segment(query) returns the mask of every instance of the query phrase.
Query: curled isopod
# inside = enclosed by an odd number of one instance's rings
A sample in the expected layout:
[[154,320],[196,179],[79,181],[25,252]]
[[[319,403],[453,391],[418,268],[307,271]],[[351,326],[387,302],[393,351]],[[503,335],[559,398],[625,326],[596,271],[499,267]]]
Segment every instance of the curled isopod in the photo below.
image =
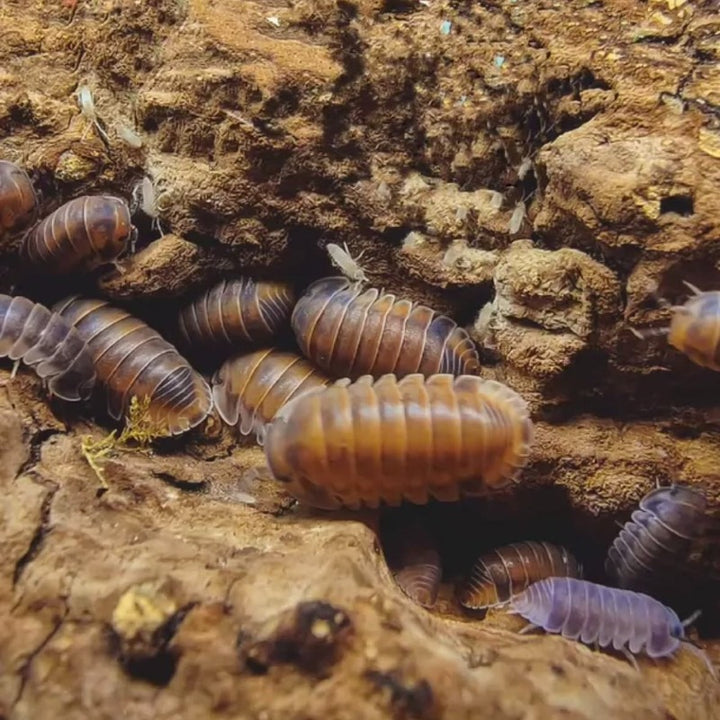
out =
[[61,274],[92,270],[102,265],[115,262],[134,240],[136,230],[132,224],[129,207],[123,199],[102,195],[92,195],[77,198],[67,202],[43,220],[25,237],[21,251],[24,262],[35,269],[51,274]]
[[173,347],[154,330],[140,320],[102,300],[74,297],[61,300],[53,309],[75,327],[80,336],[87,344],[100,382],[106,391],[108,415],[117,421],[127,415],[132,398],[149,398],[148,414],[151,421],[171,435],[177,435],[199,425],[212,410],[212,397],[208,384]]
[[607,587],[579,579],[551,577],[534,583],[525,591],[510,601],[511,608],[531,623],[551,633],[561,634],[566,638],[589,644],[598,643],[602,648],[611,645],[614,649],[635,654],[643,653],[652,658],[669,657],[676,652],[685,636],[683,624],[674,611],[648,595],[627,590]]
[[684,564],[694,541],[701,537],[706,527],[706,498],[701,492],[683,485],[655,488],[640,501],[639,508],[632,513],[630,521],[625,524],[609,550],[605,566],[609,576],[622,588],[637,590],[653,591],[653,595],[664,586],[668,586],[668,575],[676,577]]
[[526,541],[512,544],[495,549],[480,556],[473,567],[470,576],[460,587],[458,597],[460,604],[469,609],[478,610],[496,606],[507,602],[514,596],[526,590],[530,584],[548,577],[582,577],[582,567],[567,549],[547,542]]
[[253,353],[236,356],[227,360],[212,378],[214,403],[221,417],[228,425],[235,426],[240,420],[240,431],[244,436],[254,431],[259,443],[263,444],[266,425],[272,420],[283,405],[309,390],[327,385],[331,381],[302,357],[294,353],[270,349],[264,349]]
[[0,160],[0,234],[17,232],[31,224],[34,220],[37,206],[37,198],[30,178],[23,169],[8,161]]
[[436,374],[427,379],[416,373],[400,380],[388,374],[375,381],[367,375],[352,383],[346,378],[330,386],[313,390],[287,403],[269,425],[265,440],[266,459],[273,476],[287,485],[288,492],[305,503],[322,508],[377,506],[382,502],[397,506],[404,500],[423,505],[432,497],[442,501],[454,501],[465,495],[482,495],[511,483],[527,459],[532,438],[532,426],[525,401],[514,391],[501,383],[467,375]]
[[47,383],[50,393],[66,401],[78,401],[89,398],[95,383],[96,375],[91,356],[79,334],[67,321],[41,304],[33,302],[26,298],[0,295],[0,357],[7,357],[15,361],[22,361],[29,366]]
[[388,544],[387,553],[394,556],[394,564],[397,568],[394,574],[396,582],[406,595],[423,607],[431,608],[436,602],[442,576],[442,563],[435,539],[424,524],[416,518],[395,520],[398,525],[391,537],[387,539]]
[[201,293],[180,311],[178,321],[180,345],[190,352],[221,352],[244,346],[257,346],[273,340],[287,325],[295,299],[293,289],[285,283],[252,280],[248,277],[222,281]]
[[291,318],[292,327],[303,354],[325,371],[337,377],[357,378],[366,374],[377,376],[390,372],[399,377],[415,373],[427,376],[439,373],[457,375],[475,373],[479,367],[479,358],[476,347],[467,333],[452,320],[423,305],[414,304],[408,300],[398,300],[394,294],[383,294],[375,288],[365,290],[343,277],[331,277],[316,281],[298,301]]

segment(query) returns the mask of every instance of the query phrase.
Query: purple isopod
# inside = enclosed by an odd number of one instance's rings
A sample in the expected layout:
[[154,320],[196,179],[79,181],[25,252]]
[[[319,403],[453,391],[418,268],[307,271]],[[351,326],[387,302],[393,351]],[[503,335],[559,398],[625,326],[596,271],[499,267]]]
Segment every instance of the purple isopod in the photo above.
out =
[[614,649],[633,654],[643,653],[652,658],[668,657],[676,652],[685,636],[684,625],[674,611],[648,595],[627,590],[607,587],[580,579],[551,577],[534,583],[525,591],[510,600],[511,608],[531,623],[551,633],[558,633],[569,639],[578,640],[587,644],[598,643],[602,648],[611,645]]
[[632,513],[631,520],[625,524],[609,550],[605,566],[608,575],[622,588],[640,591],[656,590],[667,584],[668,570],[677,575],[693,544],[703,533],[706,525],[706,498],[701,492],[683,485],[656,488],[643,497],[639,504],[639,508]]
[[40,304],[19,296],[0,295],[0,357],[8,357],[18,363],[22,360],[25,364],[35,369],[37,375],[46,382],[50,393],[66,401],[77,401],[89,398],[96,381],[96,373],[91,355],[84,340],[64,318]]

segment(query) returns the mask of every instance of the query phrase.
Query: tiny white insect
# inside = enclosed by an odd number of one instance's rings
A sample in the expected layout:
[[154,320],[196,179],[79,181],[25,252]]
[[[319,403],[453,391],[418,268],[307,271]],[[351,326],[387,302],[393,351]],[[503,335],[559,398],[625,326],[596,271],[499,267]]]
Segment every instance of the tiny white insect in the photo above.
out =
[[344,243],[342,249],[338,244],[330,243],[325,246],[333,264],[341,270],[346,277],[355,282],[367,282],[368,279],[363,269],[358,262],[364,253],[364,249],[355,259],[351,255],[347,243]]
[[509,222],[509,230],[510,234],[516,234],[520,229],[526,216],[526,207],[524,201],[521,201],[515,206]]
[[117,127],[117,133],[121,140],[122,140],[128,145],[136,149],[142,147],[143,143],[142,137],[127,125],[121,123]]
[[[94,125],[104,140],[109,146],[110,142],[108,135],[100,125],[96,110],[94,101],[91,90],[88,86],[83,85],[78,87],[76,94],[81,113],[92,125]],[[87,128],[82,137],[83,140],[87,132]]]
[[490,200],[490,204],[491,208],[495,210],[499,210],[502,206],[504,199],[502,193],[495,191],[488,191],[491,193]]
[[517,172],[519,180],[523,180],[531,169],[533,165],[532,159],[529,157],[525,157],[518,168]]
[[149,177],[145,176],[141,181],[136,184],[133,190],[133,204],[135,208],[139,207],[146,215],[152,219],[152,226],[164,237],[164,232],[161,226],[159,218],[159,209],[154,185]]

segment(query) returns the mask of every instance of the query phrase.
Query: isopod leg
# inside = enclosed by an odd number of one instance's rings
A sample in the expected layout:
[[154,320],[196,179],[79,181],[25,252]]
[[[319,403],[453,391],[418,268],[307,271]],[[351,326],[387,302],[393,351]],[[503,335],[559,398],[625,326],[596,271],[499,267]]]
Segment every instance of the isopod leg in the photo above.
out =
[[539,626],[533,623],[528,623],[525,627],[520,630],[518,634],[526,634],[531,631],[535,629],[539,628]]
[[632,654],[628,649],[623,647],[621,650],[624,655],[638,673],[640,672],[640,669],[635,658]]
[[13,367],[10,376],[10,380],[13,380],[16,376],[16,375],[21,363],[21,359],[17,359],[13,364]]

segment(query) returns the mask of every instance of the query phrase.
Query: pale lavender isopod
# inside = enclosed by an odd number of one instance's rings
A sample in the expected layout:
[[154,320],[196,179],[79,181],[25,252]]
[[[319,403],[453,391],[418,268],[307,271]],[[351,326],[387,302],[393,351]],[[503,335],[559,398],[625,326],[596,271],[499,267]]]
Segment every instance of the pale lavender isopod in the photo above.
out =
[[566,638],[589,644],[598,643],[602,648],[611,645],[614,649],[633,654],[643,653],[652,658],[668,657],[676,652],[685,638],[684,625],[674,611],[648,595],[627,590],[607,587],[580,579],[551,577],[534,583],[525,591],[511,600],[511,609],[535,625],[548,632],[561,634]]

